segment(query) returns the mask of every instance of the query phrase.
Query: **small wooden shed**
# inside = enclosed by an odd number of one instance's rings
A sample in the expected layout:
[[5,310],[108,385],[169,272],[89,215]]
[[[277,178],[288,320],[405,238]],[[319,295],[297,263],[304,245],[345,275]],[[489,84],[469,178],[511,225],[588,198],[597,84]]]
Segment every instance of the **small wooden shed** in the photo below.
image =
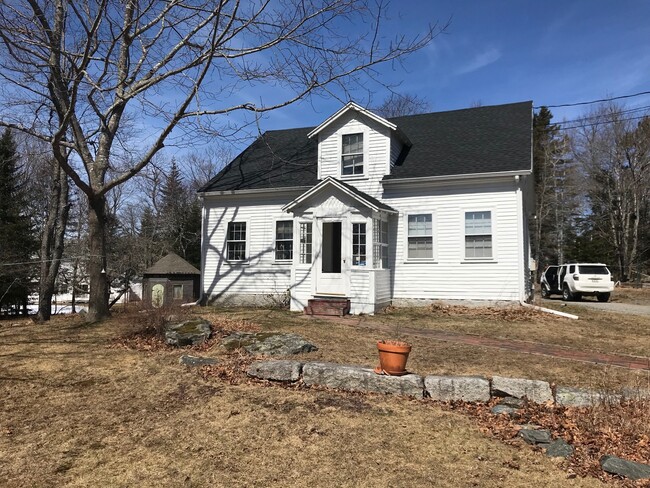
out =
[[143,300],[154,307],[191,302],[198,300],[200,291],[200,271],[175,253],[169,253],[154,264],[143,273]]

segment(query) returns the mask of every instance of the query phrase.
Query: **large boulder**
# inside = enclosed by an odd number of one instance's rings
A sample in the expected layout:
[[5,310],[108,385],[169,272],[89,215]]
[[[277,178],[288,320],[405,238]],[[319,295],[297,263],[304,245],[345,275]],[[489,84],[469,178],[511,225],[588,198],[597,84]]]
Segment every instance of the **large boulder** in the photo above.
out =
[[600,463],[603,470],[609,473],[629,478],[633,480],[650,479],[650,465],[640,463],[622,459],[615,456],[610,456],[606,455],[600,459]]
[[422,399],[424,390],[424,382],[421,376],[413,374],[408,374],[401,376],[382,375],[375,373],[373,369],[355,366],[341,365],[335,363],[311,362],[303,365],[303,382],[309,386],[316,385],[351,391],[380,393],[398,395],[411,396]]
[[572,446],[562,439],[556,439],[551,442],[547,447],[545,452],[548,457],[555,457],[568,458],[573,454],[574,450]]
[[531,402],[542,404],[553,400],[553,396],[549,383],[544,381],[494,376],[492,379],[492,392],[494,396],[509,396],[517,398],[526,398]]
[[557,405],[572,407],[583,407],[595,405],[605,399],[604,395],[598,392],[590,390],[559,386],[556,389],[556,394],[555,396]]
[[251,364],[247,371],[248,375],[257,378],[276,381],[289,381],[294,382],[299,380],[302,371],[303,363],[298,361],[284,360],[270,360],[266,361],[258,361]]
[[175,323],[169,323],[164,326],[164,336],[167,344],[179,347],[186,346],[196,345],[204,343],[211,336],[211,328],[210,323],[200,318],[196,318]]
[[221,346],[230,351],[241,348],[253,355],[280,356],[312,352],[319,350],[316,346],[297,334],[290,333],[270,332],[249,333],[243,332],[236,332],[222,339]]
[[543,444],[550,444],[552,440],[551,434],[549,430],[543,429],[522,429],[519,431],[519,435],[526,443],[534,445]]
[[425,377],[424,381],[426,391],[433,400],[442,401],[488,402],[490,399],[490,388],[489,381],[484,378],[476,376],[436,376],[433,375]]

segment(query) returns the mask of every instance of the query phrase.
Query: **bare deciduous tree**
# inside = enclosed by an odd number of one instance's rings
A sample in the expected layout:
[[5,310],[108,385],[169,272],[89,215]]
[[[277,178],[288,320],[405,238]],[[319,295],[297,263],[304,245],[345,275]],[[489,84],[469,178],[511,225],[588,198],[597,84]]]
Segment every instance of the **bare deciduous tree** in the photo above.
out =
[[427,112],[430,108],[429,102],[425,99],[415,94],[401,94],[393,92],[379,106],[373,109],[374,112],[383,117],[388,118],[419,114]]
[[[427,45],[439,30],[434,26],[412,39],[402,36],[386,43],[380,29],[386,6],[382,0],[287,0],[271,1],[207,0],[20,0],[0,3],[0,36],[2,47],[0,74],[4,86],[5,108],[1,124],[30,134],[50,143],[56,161],[88,199],[90,301],[88,321],[94,321],[107,316],[109,286],[105,275],[106,251],[107,193],[139,173],[165,145],[206,130],[223,137],[230,125],[219,123],[221,116],[238,112],[258,114],[294,103],[314,92],[348,94],[350,88],[376,75],[372,68],[383,62],[395,60]],[[246,96],[244,90],[253,91],[262,84],[276,88],[271,102],[258,101],[259,95]],[[136,121],[142,122],[142,136],[137,139]],[[227,122],[236,129],[242,124],[232,117]]]
[[619,270],[621,281],[627,281],[632,274],[637,261],[640,230],[640,225],[648,225],[640,218],[647,209],[650,199],[650,117],[630,117],[622,106],[613,103],[609,103],[598,108],[587,117],[593,122],[578,130],[574,136],[576,157],[582,164],[588,180],[587,195],[591,208],[591,216],[596,228],[613,248],[617,261],[616,266]]

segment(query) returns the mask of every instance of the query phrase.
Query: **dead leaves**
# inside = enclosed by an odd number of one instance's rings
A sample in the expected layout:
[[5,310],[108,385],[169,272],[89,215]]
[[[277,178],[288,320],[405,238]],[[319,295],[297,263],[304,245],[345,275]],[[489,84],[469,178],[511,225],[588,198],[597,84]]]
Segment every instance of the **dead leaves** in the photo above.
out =
[[494,406],[495,400],[489,404],[474,404],[454,403],[445,407],[464,413],[476,419],[482,432],[493,436],[508,444],[521,444],[516,435],[524,424],[535,424],[551,431],[553,438],[561,438],[573,445],[575,449],[574,455],[561,463],[571,476],[591,476],[607,482],[614,482],[628,487],[650,486],[647,480],[636,482],[629,480],[622,480],[615,476],[606,473],[600,468],[599,459],[606,454],[611,454],[627,459],[645,463],[650,462],[650,400],[636,400],[598,405],[587,408],[574,408],[526,403],[514,417],[492,414],[490,409]]

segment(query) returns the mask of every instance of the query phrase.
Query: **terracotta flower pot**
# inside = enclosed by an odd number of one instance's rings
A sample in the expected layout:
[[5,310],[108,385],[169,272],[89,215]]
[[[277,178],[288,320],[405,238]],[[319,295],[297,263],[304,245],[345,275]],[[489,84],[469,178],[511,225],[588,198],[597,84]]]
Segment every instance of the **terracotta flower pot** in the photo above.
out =
[[380,365],[375,368],[375,372],[379,374],[397,375],[403,375],[407,373],[405,369],[409,354],[411,350],[411,345],[405,342],[397,341],[377,341]]

